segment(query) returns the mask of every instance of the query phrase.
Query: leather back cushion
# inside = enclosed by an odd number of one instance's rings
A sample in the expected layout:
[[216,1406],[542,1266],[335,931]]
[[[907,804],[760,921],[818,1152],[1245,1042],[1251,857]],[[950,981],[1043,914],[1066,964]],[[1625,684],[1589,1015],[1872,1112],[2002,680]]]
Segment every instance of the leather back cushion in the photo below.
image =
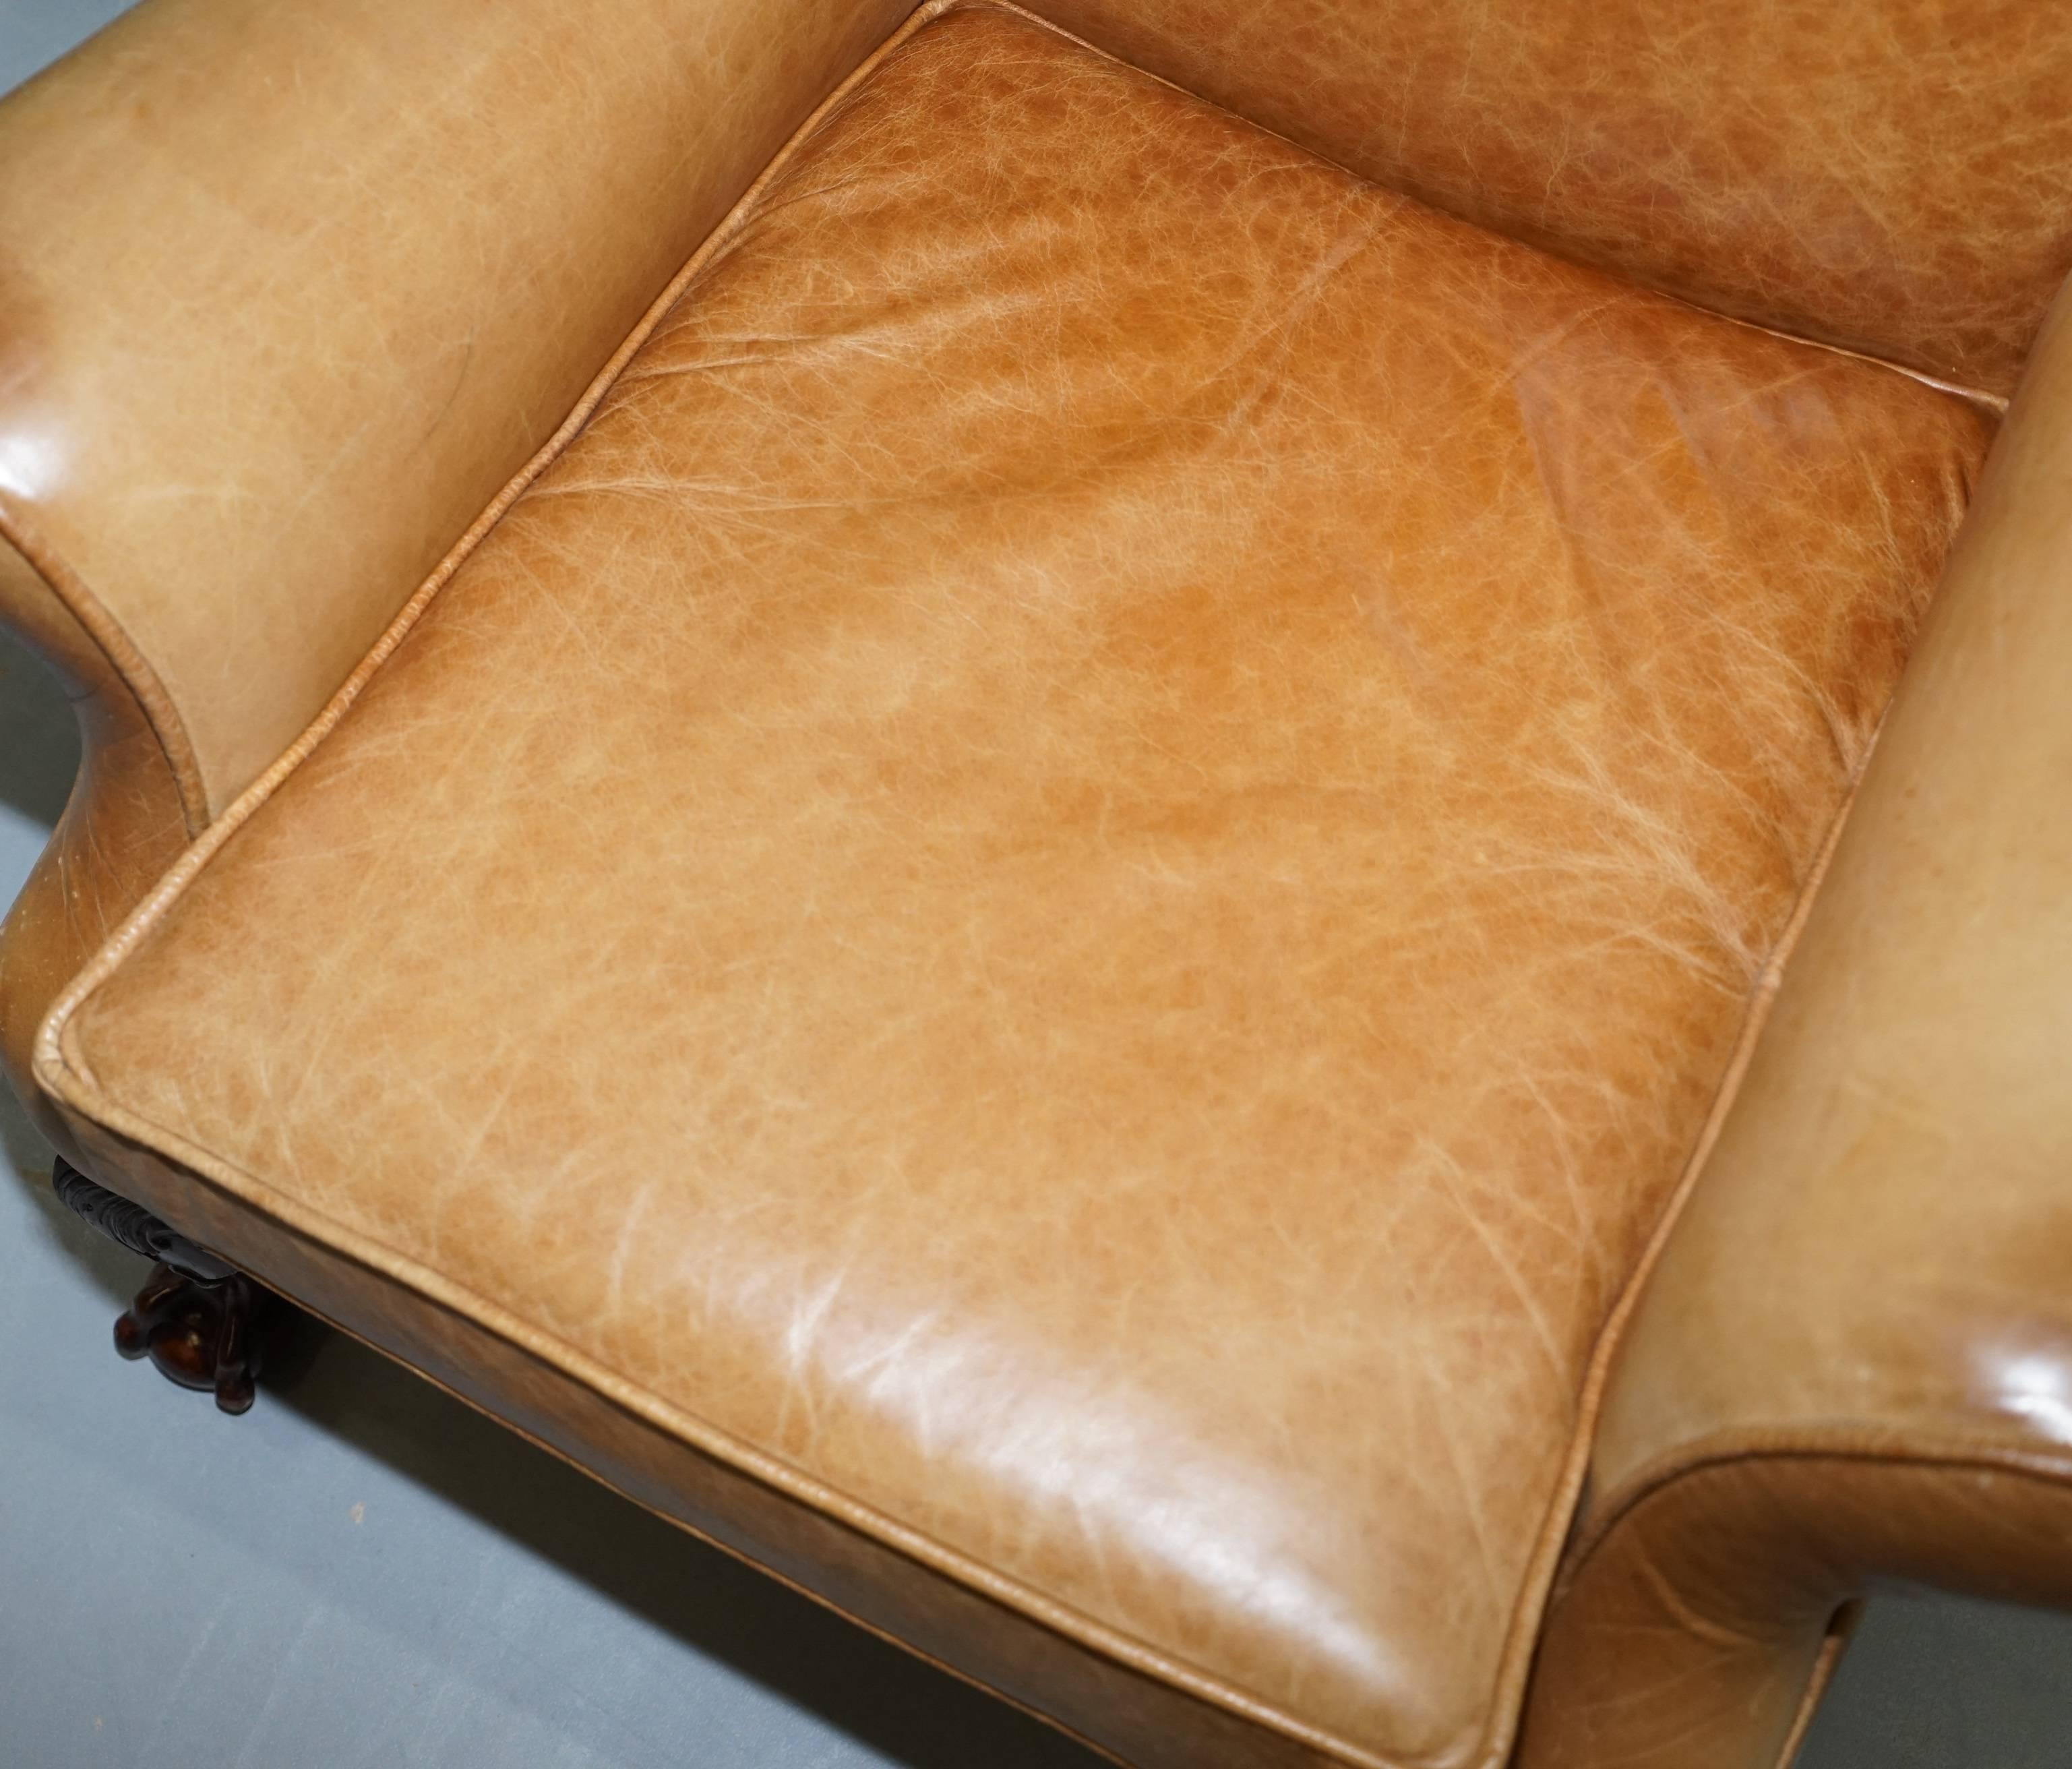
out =
[[2072,10],[2027,0],[1035,0],[1040,11],[1102,47],[1234,109],[1372,179],[1471,220],[1741,318],[1882,356],[1992,393],[2008,390],[2072,252]]

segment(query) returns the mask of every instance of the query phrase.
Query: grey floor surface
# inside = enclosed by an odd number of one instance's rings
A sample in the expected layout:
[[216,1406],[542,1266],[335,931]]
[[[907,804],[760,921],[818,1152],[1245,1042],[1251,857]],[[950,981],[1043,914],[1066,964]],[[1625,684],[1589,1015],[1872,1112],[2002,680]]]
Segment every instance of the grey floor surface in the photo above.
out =
[[[294,1378],[237,1421],[113,1356],[107,1331],[142,1266],[84,1231],[48,1195],[49,1153],[0,1088],[0,1244],[9,1250],[0,1298],[0,1768],[390,1769],[1088,1769],[1095,1759],[1019,1715],[926,1668],[658,1521],[351,1342],[313,1334]],[[1896,1594],[1875,1602],[1802,1756],[1799,1769],[2062,1769],[2072,1762],[2072,1621],[1980,1604]],[[76,754],[67,708],[39,668],[0,637],[0,905],[12,899],[63,803]],[[14,84],[122,9],[121,0],[0,0],[0,90]]]

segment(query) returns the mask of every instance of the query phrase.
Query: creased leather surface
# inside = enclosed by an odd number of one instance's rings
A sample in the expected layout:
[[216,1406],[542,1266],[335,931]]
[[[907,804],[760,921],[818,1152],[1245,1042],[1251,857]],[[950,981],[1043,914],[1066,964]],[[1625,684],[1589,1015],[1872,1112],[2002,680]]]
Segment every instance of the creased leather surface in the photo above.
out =
[[[1593,1708],[1597,1759],[1667,1765],[1756,1759],[1643,1749],[1642,1718],[1666,1734],[1667,1700],[1585,1702],[1575,1691],[1615,1684],[1626,1649],[1601,1618],[1651,1602],[1688,1619],[1745,1605],[1745,1676],[1788,1668],[1808,1610],[1745,1599],[1745,1572],[1685,1557],[1671,1571],[1648,1566],[1651,1513],[1708,1540],[1742,1541],[1736,1491],[1790,1479],[1795,1528],[1813,1542],[1856,1543],[1873,1476],[1843,1478],[1826,1450],[1934,1465],[1885,1483],[1911,1491],[1905,1523],[1877,1552],[1835,1549],[1844,1573],[1817,1587],[1830,1607],[1880,1577],[1928,1578],[1922,1563],[1943,1557],[1940,1581],[1992,1591],[2024,1583],[2072,1599],[2072,825],[2064,804],[2072,756],[2064,677],[2072,627],[2072,305],[2060,298],[1951,560],[1942,591],[1733,1112],[1638,1308],[1607,1401],[1594,1458],[1589,1549],[1551,1619],[1549,1660],[1562,1676],[1540,1703],[1551,1715]],[[2013,1532],[1980,1528],[1980,1466],[2019,1466],[2058,1497],[2037,1500],[2055,1521]],[[1720,1672],[1716,1638],[1687,1620],[1657,1631],[1658,1688],[1700,1686]],[[1737,1488],[1713,1463],[1746,1463]],[[1790,1460],[1790,1477],[1758,1465]]]
[[1456,1763],[1499,1755],[1555,1541],[1590,1347],[1704,1120],[1751,991],[1883,707],[1987,436],[1977,410],[1893,372],[1715,319],[1438,217],[1005,11],[972,7],[928,24],[828,117],[688,290],[579,437],[480,545],[344,719],[66,1022],[46,1080],[76,1104],[483,1318],[701,1446],[1099,1650],[1355,1761]]
[[1042,0],[1036,9],[1128,60],[1260,121],[1379,181],[1486,225],[1626,273],[1714,309],[1856,348],[2000,394],[2009,391],[2057,285],[2072,268],[2072,15],[2027,0],[1537,0],[1527,6],[1495,0]]
[[0,103],[0,489],[34,515],[156,670],[188,726],[211,809],[220,811],[298,735],[471,519],[554,428],[649,302],[808,113],[906,14],[908,0],[619,0],[601,7],[553,0],[154,0]]

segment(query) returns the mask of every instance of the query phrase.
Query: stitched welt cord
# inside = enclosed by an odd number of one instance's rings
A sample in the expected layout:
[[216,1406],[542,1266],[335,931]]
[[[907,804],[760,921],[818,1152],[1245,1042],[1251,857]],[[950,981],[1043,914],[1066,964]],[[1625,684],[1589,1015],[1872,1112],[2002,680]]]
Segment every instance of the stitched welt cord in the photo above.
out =
[[1556,1576],[1585,1479],[1612,1368],[1638,1304],[1723,1129],[1781,986],[1785,970],[1808,919],[1885,726],[1881,717],[1796,899],[1790,919],[1759,972],[1733,1054],[1701,1133],[1637,1263],[1596,1340],[1578,1402],[1577,1421],[1563,1478],[1548,1510],[1508,1635],[1490,1724],[1479,1763],[1488,1769],[1503,1769],[1522,1718],[1525,1689],[1543,1622],[1555,1594]]
[[1065,1636],[1359,1769],[1433,1769],[1457,1759],[1381,1757],[1301,1720],[1009,1578],[832,1487],[668,1401],[447,1276],[273,1188],[243,1168],[150,1118],[119,1105],[99,1088],[76,1044],[76,1027],[68,1026],[64,1056],[47,1063],[39,1047],[37,1079],[92,1124],[152,1150],[304,1236],[415,1291],[561,1371],[635,1417],[718,1460],[1039,1622]]
[[2010,395],[1999,394],[1935,375],[1856,348],[1833,343],[1716,309],[1644,283],[1633,282],[1632,286],[1646,288],[1663,299],[1716,321],[1767,335],[1823,354],[1844,357],[1892,372],[1988,412],[1996,418],[2004,418],[2010,405]]
[[1862,349],[1765,323],[1676,294],[1625,271],[1490,225],[1363,174],[1330,154],[1132,63],[1010,0],[950,0],[952,4],[984,4],[1018,14],[1059,37],[1196,101],[1235,117],[1260,133],[1285,142],[1361,183],[1431,214],[1441,216],[1482,234],[1524,246],[1544,256],[1604,278],[1626,290],[1640,289],[1675,306],[1740,328],[1759,332],[1813,351],[1857,360],[1889,371],[1999,415],[2006,413],[2011,397],[1947,379]]
[[1029,1715],[1033,1719],[1070,1738],[1091,1753],[1126,1769],[1134,1767],[1102,1745],[1020,1698],[997,1689],[866,1619],[851,1614],[830,1598],[684,1519],[619,1487],[610,1478],[564,1450],[348,1326],[298,1299],[296,1306],[434,1387],[444,1394],[664,1523],[784,1586],[787,1590],[950,1676]]

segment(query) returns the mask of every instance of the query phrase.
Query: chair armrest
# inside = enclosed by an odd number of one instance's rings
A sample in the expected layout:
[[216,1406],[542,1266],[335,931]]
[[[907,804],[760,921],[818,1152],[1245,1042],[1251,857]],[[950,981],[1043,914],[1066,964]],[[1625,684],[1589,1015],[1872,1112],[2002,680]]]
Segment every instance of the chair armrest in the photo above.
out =
[[314,718],[444,553],[559,425],[664,286],[812,109],[894,27],[911,0],[150,0],[0,104],[0,617],[56,664],[87,715],[89,757],[68,825],[0,944],[0,1066],[26,1076],[27,1026],[190,832],[226,807]]
[[0,355],[0,495],[28,514],[154,667],[182,722],[211,810],[220,810],[298,734],[454,539],[554,429],[662,286],[819,100],[896,24],[906,0],[618,0],[606,6],[548,0],[150,0],[0,105],[0,231],[6,335]]
[[37,546],[18,523],[12,539],[0,533],[0,619],[26,636],[68,686],[82,737],[80,770],[56,830],[0,930],[0,1068],[47,1135],[68,1154],[78,1153],[68,1128],[32,1083],[31,1066],[34,1039],[44,1010],[187,843],[199,809],[191,782],[178,777],[148,700],[152,677],[81,586],[66,582],[63,595],[31,559]]
[[1524,1762],[1772,1769],[1833,1650],[1826,1637],[1837,1609],[1882,1580],[1918,1582],[2037,1602],[2072,1605],[2072,294],[2065,294],[2047,324],[1949,562],[1941,593],[1742,1084],[1630,1323],[1601,1415],[1589,1502],[1547,1629]]

